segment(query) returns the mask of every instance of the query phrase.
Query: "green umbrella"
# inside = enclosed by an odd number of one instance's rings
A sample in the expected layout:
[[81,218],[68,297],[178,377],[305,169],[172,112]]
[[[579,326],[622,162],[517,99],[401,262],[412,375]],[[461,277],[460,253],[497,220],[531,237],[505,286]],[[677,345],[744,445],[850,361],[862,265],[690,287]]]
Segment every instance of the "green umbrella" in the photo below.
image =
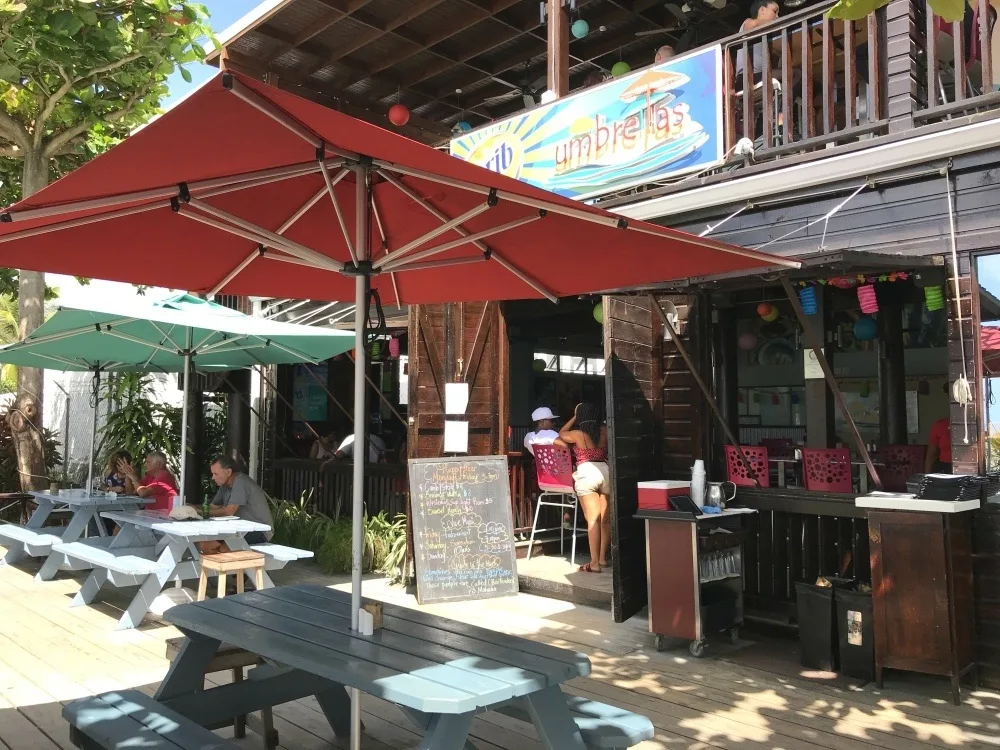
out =
[[[0,348],[0,363],[51,369],[94,372],[97,384],[102,371],[155,371],[184,373],[184,408],[182,414],[182,434],[186,440],[188,383],[191,369],[214,371],[272,364],[317,363],[354,348],[355,333],[284,323],[248,316],[221,305],[184,293],[153,303],[140,299],[98,301],[86,308],[62,306],[24,340]],[[93,457],[96,428],[96,407],[92,426],[91,459],[87,487],[92,488]],[[180,492],[184,491],[185,471],[182,459]]]

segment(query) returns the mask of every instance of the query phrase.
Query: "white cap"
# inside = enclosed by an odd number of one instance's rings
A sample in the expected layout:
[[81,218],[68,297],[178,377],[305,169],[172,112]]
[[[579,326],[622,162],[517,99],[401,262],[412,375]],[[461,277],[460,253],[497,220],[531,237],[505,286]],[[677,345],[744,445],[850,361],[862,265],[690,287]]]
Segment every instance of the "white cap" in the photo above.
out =
[[556,415],[554,415],[549,407],[539,407],[532,412],[531,417],[532,421],[537,422],[543,420],[551,420],[556,419]]

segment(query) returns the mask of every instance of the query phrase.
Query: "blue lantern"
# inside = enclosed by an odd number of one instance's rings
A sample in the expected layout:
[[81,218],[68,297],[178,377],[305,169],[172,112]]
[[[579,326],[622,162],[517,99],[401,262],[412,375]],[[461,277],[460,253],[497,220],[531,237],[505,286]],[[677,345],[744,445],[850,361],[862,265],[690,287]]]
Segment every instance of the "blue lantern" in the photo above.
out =
[[860,341],[869,341],[875,339],[877,335],[877,326],[874,318],[867,316],[863,316],[854,323],[853,329],[855,337]]
[[468,132],[472,129],[470,124],[466,121],[463,120],[456,123],[452,129],[453,134],[459,134]]
[[815,286],[806,286],[800,290],[799,294],[801,306],[805,314],[814,316],[817,312],[817,303]]
[[571,26],[571,32],[575,39],[581,39],[587,36],[589,32],[589,25],[587,21],[583,19],[577,19]]

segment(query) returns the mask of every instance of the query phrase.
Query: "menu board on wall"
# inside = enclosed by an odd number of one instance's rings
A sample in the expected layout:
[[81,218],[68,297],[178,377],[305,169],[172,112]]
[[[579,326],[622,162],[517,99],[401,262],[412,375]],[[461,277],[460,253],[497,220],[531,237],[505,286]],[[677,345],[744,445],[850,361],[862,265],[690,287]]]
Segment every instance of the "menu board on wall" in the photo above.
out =
[[320,383],[326,382],[328,376],[326,363],[322,363],[314,366],[299,364],[294,365],[293,386],[293,401],[294,419],[309,421],[325,421],[328,417],[327,409],[328,405],[327,394]]
[[424,604],[433,602],[482,599],[513,595],[518,592],[518,582],[507,461],[506,455],[450,458],[412,459],[408,462],[418,603]]

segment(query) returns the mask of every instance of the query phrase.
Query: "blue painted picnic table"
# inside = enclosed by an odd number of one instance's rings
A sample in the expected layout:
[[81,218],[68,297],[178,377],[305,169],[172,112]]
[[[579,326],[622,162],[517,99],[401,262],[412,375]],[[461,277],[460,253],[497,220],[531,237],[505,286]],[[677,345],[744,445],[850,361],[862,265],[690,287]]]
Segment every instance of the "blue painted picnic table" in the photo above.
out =
[[[369,637],[350,630],[350,594],[314,585],[302,584],[173,607],[164,616],[188,638],[156,695],[156,700],[205,727],[236,716],[314,694],[337,736],[349,736],[349,697],[345,688],[353,688],[399,705],[424,733],[423,749],[459,750],[465,746],[475,713],[516,702],[524,703],[545,747],[562,750],[581,750],[586,746],[560,686],[569,679],[589,674],[592,665],[586,655],[468,625],[412,609],[384,604],[383,628]],[[223,641],[258,654],[268,663],[261,676],[245,682],[203,689],[205,669]],[[641,716],[642,739],[652,734]]]
[[[37,575],[36,580],[49,580],[58,572],[60,558],[52,560],[51,551],[54,544],[76,542],[81,539],[93,520],[105,511],[123,511],[139,508],[154,501],[150,498],[122,495],[108,496],[104,494],[68,497],[44,492],[31,492],[37,507],[24,526],[0,525],[0,536],[8,550],[0,564],[14,564],[28,557],[48,557]],[[65,527],[46,527],[45,523],[56,509],[67,508],[72,512],[69,522]],[[110,540],[102,524],[97,523],[100,537],[85,542],[92,545],[106,545]]]
[[[198,542],[223,541],[232,551],[254,549],[265,554],[265,569],[279,569],[292,560],[313,555],[309,552],[269,544],[249,545],[244,538],[248,533],[271,531],[267,525],[232,517],[213,518],[208,520],[175,521],[162,511],[135,511],[131,512],[105,512],[100,515],[119,525],[120,530],[106,549],[96,550],[80,543],[58,544],[53,547],[53,555],[89,563],[94,568],[72,602],[72,606],[90,604],[106,582],[118,586],[140,586],[119,622],[117,629],[135,628],[144,618],[157,595],[171,582],[194,579],[200,575]],[[265,572],[264,587],[274,585]]]

